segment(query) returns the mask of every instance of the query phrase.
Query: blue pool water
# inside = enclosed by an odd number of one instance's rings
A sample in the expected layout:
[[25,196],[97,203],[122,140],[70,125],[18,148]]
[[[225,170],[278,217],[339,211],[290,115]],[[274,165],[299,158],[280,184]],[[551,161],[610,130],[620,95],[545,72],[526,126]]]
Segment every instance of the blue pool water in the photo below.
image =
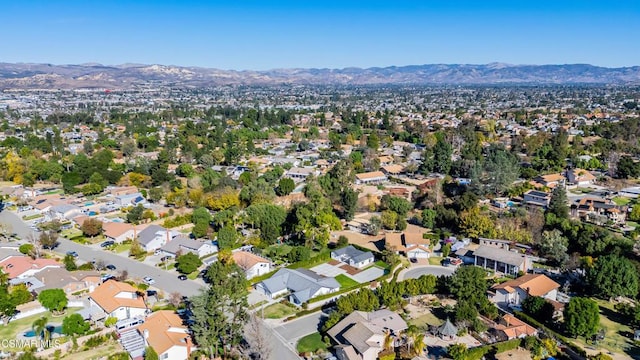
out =
[[[62,334],[62,327],[60,326],[52,326],[50,325],[46,327],[49,331],[53,333]],[[24,337],[28,337],[28,338],[36,336],[34,330],[30,329],[32,330],[29,330],[24,333]]]

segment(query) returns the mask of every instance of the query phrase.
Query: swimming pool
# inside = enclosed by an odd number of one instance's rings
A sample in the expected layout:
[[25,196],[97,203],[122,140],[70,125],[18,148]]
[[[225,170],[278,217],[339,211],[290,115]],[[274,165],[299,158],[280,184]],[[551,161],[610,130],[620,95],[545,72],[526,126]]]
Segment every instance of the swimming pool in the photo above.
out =
[[[57,326],[49,325],[48,324],[47,329],[50,333],[53,333],[62,334],[62,326]],[[31,330],[27,330],[24,334],[24,337],[30,338],[31,337],[35,337],[35,332],[33,329],[29,329]]]

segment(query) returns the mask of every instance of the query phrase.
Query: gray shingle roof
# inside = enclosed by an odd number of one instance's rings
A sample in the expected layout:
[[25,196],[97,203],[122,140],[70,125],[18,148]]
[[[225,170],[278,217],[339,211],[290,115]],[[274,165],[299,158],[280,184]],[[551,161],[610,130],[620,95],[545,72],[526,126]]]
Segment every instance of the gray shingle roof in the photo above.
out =
[[525,261],[525,255],[510,251],[493,247],[481,245],[474,252],[474,256],[481,257],[515,266],[521,266]]
[[302,303],[307,301],[313,297],[322,287],[332,289],[341,287],[335,279],[318,275],[307,269],[290,269],[284,268],[279,270],[270,278],[263,281],[262,284],[270,293],[275,293],[287,289],[291,291],[292,295]]
[[147,245],[153,240],[156,238],[158,232],[166,232],[167,230],[161,226],[153,224],[149,226],[143,230],[139,232],[138,236],[138,240],[141,245]]
[[354,262],[358,263],[369,258],[373,258],[373,253],[369,252],[362,251],[357,249],[351,245],[340,249],[338,249],[333,251],[332,254],[334,258],[342,258],[348,262],[351,258]]

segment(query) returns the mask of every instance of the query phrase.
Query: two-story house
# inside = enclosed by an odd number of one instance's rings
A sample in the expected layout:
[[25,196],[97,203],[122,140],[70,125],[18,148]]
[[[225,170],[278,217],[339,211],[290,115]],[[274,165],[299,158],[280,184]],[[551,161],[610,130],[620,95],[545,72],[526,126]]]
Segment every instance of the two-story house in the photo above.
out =
[[524,299],[530,296],[542,297],[549,300],[556,301],[557,297],[557,293],[560,285],[543,274],[527,274],[520,277],[499,284],[493,285],[489,291],[489,299],[495,303],[507,305],[520,305]]
[[167,310],[160,310],[151,314],[145,319],[144,323],[138,326],[137,330],[143,337],[146,344],[155,350],[160,360],[184,360],[189,359],[191,354],[195,349],[190,334],[189,330],[183,323],[183,321],[175,312]]

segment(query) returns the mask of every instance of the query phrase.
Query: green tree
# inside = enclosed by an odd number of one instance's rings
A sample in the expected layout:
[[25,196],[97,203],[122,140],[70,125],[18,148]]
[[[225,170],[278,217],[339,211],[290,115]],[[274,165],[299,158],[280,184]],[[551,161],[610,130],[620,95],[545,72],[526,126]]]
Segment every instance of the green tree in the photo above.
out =
[[566,190],[563,186],[556,186],[553,191],[551,197],[549,205],[546,210],[546,214],[553,214],[557,219],[562,220],[569,218],[569,210],[567,197]]
[[441,251],[442,251],[442,255],[443,257],[447,257],[450,255],[451,249],[451,243],[447,243],[443,245]]
[[280,196],[284,196],[290,194],[295,188],[295,183],[292,179],[288,178],[281,178],[278,183],[278,185],[276,189],[276,194]]
[[563,266],[565,262],[569,259],[568,250],[568,239],[564,237],[560,231],[556,229],[549,231],[545,231],[538,245],[542,256],[547,258],[559,266]]
[[73,271],[77,270],[77,265],[75,262],[75,257],[69,254],[66,254],[63,260],[63,262],[67,271]]
[[593,293],[597,296],[606,299],[613,297],[624,296],[635,297],[638,293],[638,280],[637,269],[631,261],[617,255],[611,254],[599,257],[593,266],[587,270],[586,279]]
[[468,236],[476,239],[480,237],[492,237],[495,230],[495,225],[489,216],[481,213],[479,207],[474,207],[465,211],[460,214],[460,228],[463,233]]
[[629,214],[629,219],[636,222],[640,221],[640,204],[634,204],[631,211]]
[[395,230],[397,226],[398,219],[398,215],[396,212],[389,210],[385,210],[381,213],[381,217],[380,217],[383,227],[390,230]]
[[47,319],[46,315],[35,320],[32,324],[32,329],[38,338],[45,340],[49,339],[51,334],[49,332],[48,327],[47,329],[48,323],[48,317]]
[[82,315],[76,313],[65,317],[62,324],[62,333],[69,336],[76,335],[84,335],[89,331],[90,327],[89,323],[83,319]]
[[486,295],[485,296],[488,287],[485,270],[477,266],[465,266],[457,268],[453,275],[449,278],[448,287],[449,292],[454,295],[456,299],[469,301],[473,304],[480,304],[487,300]]
[[33,244],[23,244],[19,246],[19,252],[23,254],[31,256],[31,255],[35,253],[35,249]]
[[469,350],[465,344],[457,343],[455,344],[449,345],[447,348],[447,354],[454,360],[466,360],[467,356]]
[[429,229],[434,229],[435,225],[435,221],[437,216],[437,212],[435,210],[431,209],[424,209],[422,212],[422,226]]
[[597,333],[600,323],[599,307],[595,301],[587,298],[573,297],[565,307],[564,312],[564,322],[567,332],[573,337],[583,336],[588,338]]
[[238,246],[238,242],[239,236],[235,228],[232,225],[228,224],[221,228],[217,235],[218,247],[221,249],[232,249]]
[[350,188],[346,187],[341,194],[341,204],[343,208],[343,215],[345,220],[349,221],[353,219],[356,211],[358,197],[358,193]]
[[181,255],[176,258],[176,268],[180,273],[185,274],[189,274],[197,270],[202,264],[201,260],[197,254],[189,252],[188,254]]
[[215,358],[220,354],[221,350],[225,352],[239,345],[243,339],[244,325],[248,320],[247,304],[248,286],[244,271],[231,262],[218,261],[211,265],[207,274],[210,285],[197,296],[192,298],[192,306],[194,323],[191,327],[195,341],[201,350],[211,358]]
[[67,305],[68,301],[64,290],[60,289],[48,289],[42,291],[38,296],[38,300],[41,304],[44,307],[50,311],[55,314],[59,314],[63,312]]
[[311,251],[308,247],[302,246],[296,246],[292,248],[287,256],[288,260],[292,263],[302,261],[306,261],[310,259],[311,257]]
[[437,133],[436,136],[437,140],[435,145],[433,149],[433,171],[443,174],[449,174],[451,168],[452,162],[451,158],[453,151],[452,146],[446,140],[443,133]]
[[134,207],[127,213],[126,218],[128,222],[133,224],[137,224],[141,221],[143,217],[143,213],[145,209],[141,204],[139,204]]
[[248,207],[245,211],[247,215],[247,223],[260,230],[260,238],[267,244],[273,244],[282,234],[282,228],[285,222],[287,215],[286,210],[280,206],[272,204],[256,204]]
[[616,177],[623,179],[635,179],[640,177],[640,164],[636,163],[630,156],[625,155],[620,158],[618,162],[617,166]]
[[383,210],[390,210],[396,213],[401,217],[405,217],[407,214],[413,207],[412,203],[403,198],[395,196],[385,195],[381,199],[381,203],[380,205]]
[[152,347],[149,346],[145,348],[144,359],[145,360],[159,360],[159,357],[153,347]]
[[101,233],[103,229],[103,225],[101,221],[97,219],[93,218],[90,218],[85,220],[82,224],[81,229],[84,235],[88,236],[93,238]]

